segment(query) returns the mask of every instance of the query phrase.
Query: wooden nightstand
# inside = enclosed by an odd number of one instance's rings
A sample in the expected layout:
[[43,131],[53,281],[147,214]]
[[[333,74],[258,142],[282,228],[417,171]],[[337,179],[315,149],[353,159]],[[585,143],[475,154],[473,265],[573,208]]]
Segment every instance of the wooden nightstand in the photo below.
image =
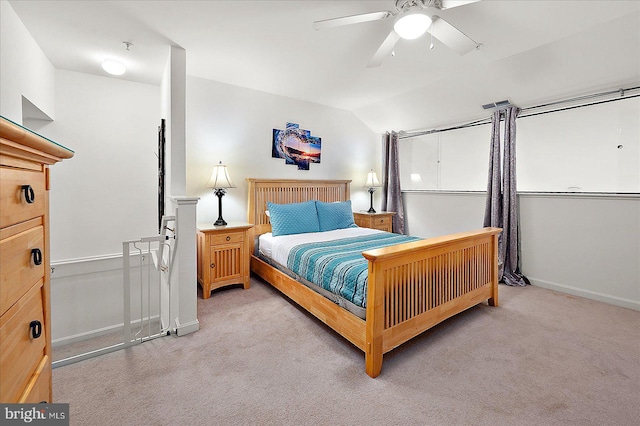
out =
[[388,232],[392,232],[392,218],[395,212],[379,212],[375,213],[359,212],[354,212],[354,220],[356,224],[361,227],[371,228],[380,230]]
[[243,284],[245,290],[250,287],[250,243],[253,233],[253,224],[241,222],[231,222],[227,225],[220,227],[204,224],[198,225],[197,244],[197,269],[198,283],[202,286],[204,299],[209,298],[212,290],[231,284]]

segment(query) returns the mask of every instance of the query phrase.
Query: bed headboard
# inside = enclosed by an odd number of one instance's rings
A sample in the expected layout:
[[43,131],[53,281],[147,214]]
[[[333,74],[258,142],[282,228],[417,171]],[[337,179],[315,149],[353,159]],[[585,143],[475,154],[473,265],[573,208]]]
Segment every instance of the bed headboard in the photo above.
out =
[[248,221],[254,225],[254,235],[258,235],[272,231],[268,216],[265,214],[267,202],[281,204],[302,202],[310,200],[318,200],[326,202],[345,201],[350,199],[349,187],[351,180],[304,180],[282,179],[265,179],[247,178],[248,184]]

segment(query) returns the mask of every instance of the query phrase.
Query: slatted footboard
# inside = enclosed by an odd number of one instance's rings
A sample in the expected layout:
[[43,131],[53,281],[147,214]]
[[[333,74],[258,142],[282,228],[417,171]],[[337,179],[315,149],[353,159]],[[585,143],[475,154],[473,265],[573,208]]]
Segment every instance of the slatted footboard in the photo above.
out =
[[365,357],[367,374],[374,378],[380,373],[383,354],[448,318],[485,300],[495,307],[498,303],[498,275],[497,254],[498,236],[501,230],[496,228],[485,228],[480,230],[429,239],[381,249],[367,251],[362,254],[369,262]]

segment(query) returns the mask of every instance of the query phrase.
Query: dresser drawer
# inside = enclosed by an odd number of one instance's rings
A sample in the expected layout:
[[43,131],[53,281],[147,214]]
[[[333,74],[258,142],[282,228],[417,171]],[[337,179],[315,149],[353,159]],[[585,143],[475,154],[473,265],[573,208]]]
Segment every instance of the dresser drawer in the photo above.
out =
[[40,279],[44,276],[44,226],[37,226],[0,241],[0,256],[2,263],[0,270],[0,315],[2,315]]
[[[41,280],[34,286],[0,318],[0,378],[0,401],[7,402],[15,402],[21,396],[43,358],[47,339],[44,318],[42,289],[43,281]],[[37,331],[41,332],[37,338],[32,335]]]
[[0,229],[35,217],[44,215],[46,207],[46,195],[45,174],[41,171],[37,171],[0,167]]
[[51,397],[50,393],[51,387],[51,362],[49,357],[45,355],[42,359],[23,393],[19,398],[18,403],[32,403],[51,402]]
[[210,245],[218,245],[228,243],[238,243],[244,241],[244,232],[226,232],[228,233],[214,234],[210,235]]

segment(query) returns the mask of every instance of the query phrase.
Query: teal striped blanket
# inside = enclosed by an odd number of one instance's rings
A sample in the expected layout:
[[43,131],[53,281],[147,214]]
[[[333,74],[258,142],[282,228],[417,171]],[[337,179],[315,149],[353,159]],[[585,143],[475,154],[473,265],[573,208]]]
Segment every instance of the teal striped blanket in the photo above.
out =
[[287,261],[287,267],[301,277],[329,291],[342,297],[358,306],[365,308],[366,304],[368,269],[368,262],[362,255],[363,251],[419,240],[419,238],[385,232],[362,236],[322,242],[307,243],[294,246],[289,253]]

